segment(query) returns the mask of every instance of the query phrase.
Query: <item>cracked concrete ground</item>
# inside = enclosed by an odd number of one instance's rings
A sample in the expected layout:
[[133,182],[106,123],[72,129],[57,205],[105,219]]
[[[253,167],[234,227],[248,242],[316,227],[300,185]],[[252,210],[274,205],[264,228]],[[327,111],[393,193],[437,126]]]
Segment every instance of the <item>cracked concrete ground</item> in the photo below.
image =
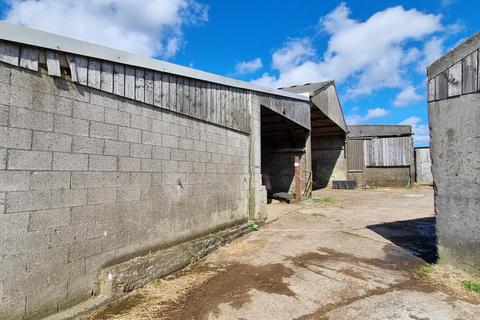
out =
[[135,290],[119,302],[89,315],[83,319],[321,319],[478,319],[480,312],[478,295],[451,286],[441,279],[419,273],[419,266],[436,260],[433,208],[433,193],[430,187],[405,190],[386,190],[320,191],[311,201],[286,214],[290,210],[277,205],[270,208],[280,212],[278,219],[218,250],[207,257],[183,270],[163,279],[158,279],[141,289]]

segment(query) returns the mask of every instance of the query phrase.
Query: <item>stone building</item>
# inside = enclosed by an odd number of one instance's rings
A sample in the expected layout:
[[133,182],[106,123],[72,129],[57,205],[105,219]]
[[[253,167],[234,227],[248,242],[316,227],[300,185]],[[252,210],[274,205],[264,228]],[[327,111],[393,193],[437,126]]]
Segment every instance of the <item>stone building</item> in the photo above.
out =
[[480,122],[480,93],[478,64],[480,43],[480,32],[473,36],[452,50],[428,67],[428,104],[431,145],[432,170],[435,189],[435,205],[437,228],[438,249],[440,262],[451,263],[467,270],[478,274],[480,269]]
[[[261,220],[265,218],[266,191],[260,176],[270,169],[261,162],[263,140],[272,153],[285,146],[274,142],[273,131],[288,132],[292,140],[289,147],[301,150],[303,161],[309,150],[306,141],[310,135],[310,105],[308,97],[271,89],[200,71],[75,40],[0,22],[0,319],[37,318],[54,313],[88,299],[94,304],[143,284],[150,279],[176,270],[220,244],[248,230],[247,220]],[[295,171],[294,163],[288,163],[289,169]]]
[[[321,104],[316,104],[314,97],[321,96],[321,101],[334,101],[343,120],[334,85],[330,82],[309,96],[266,88],[249,83],[64,37],[0,22],[0,319],[39,318],[66,309],[81,302],[85,308],[104,303],[154,278],[173,272],[222,244],[249,230],[248,221],[266,220],[267,189],[289,192],[300,198],[311,192],[312,152],[312,134],[325,133],[345,134],[344,124]],[[268,185],[261,179],[270,176]],[[322,170],[323,161],[314,168]]]

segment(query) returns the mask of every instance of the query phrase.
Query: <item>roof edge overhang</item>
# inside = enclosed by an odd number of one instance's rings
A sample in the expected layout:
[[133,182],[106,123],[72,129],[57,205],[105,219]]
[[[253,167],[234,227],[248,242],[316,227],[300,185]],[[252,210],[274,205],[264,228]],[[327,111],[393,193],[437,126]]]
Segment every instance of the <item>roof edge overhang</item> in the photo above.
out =
[[267,94],[303,101],[309,101],[308,97],[262,86],[247,82],[191,68],[155,59],[148,57],[106,47],[75,39],[29,28],[4,22],[0,22],[0,39],[12,42],[65,52],[108,61],[139,67],[205,81]]
[[[346,135],[348,132],[348,130],[341,102],[340,101],[335,81],[334,80],[330,80],[329,82],[322,87],[314,91],[311,95],[311,104],[327,116],[333,122],[338,125],[341,129]],[[336,121],[328,115],[323,112],[313,101],[313,97],[321,92],[326,90],[329,86],[333,86],[335,91],[335,94],[339,108],[340,113],[341,115],[341,119],[337,119],[340,121]]]

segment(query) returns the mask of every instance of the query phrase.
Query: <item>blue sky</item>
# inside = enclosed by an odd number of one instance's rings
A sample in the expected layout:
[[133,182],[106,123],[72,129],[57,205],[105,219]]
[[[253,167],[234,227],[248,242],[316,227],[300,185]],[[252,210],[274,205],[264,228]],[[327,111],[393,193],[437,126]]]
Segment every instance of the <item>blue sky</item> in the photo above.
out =
[[406,123],[414,126],[417,145],[428,145],[428,123],[425,96],[425,66],[480,29],[479,1],[452,0],[402,1],[288,1],[162,0],[151,0],[140,6],[136,0],[0,0],[0,13],[4,20],[125,50],[148,55],[176,63],[265,85],[275,87],[332,79],[336,81],[347,122],[354,124],[391,124]]

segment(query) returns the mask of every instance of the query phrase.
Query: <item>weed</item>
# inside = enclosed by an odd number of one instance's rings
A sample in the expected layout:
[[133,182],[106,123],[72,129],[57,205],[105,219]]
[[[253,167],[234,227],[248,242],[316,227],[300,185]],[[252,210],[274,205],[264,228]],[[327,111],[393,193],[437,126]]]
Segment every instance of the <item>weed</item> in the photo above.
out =
[[422,274],[428,274],[432,272],[433,270],[432,265],[428,264],[424,264],[414,269],[415,272]]
[[333,205],[334,203],[334,199],[331,197],[328,196],[324,197],[312,197],[312,201],[317,204],[325,205],[326,206]]
[[464,288],[468,290],[473,291],[480,294],[480,284],[474,281],[470,280],[462,280],[461,282]]
[[312,216],[317,218],[321,218],[326,217],[324,214],[318,213],[313,213]]

